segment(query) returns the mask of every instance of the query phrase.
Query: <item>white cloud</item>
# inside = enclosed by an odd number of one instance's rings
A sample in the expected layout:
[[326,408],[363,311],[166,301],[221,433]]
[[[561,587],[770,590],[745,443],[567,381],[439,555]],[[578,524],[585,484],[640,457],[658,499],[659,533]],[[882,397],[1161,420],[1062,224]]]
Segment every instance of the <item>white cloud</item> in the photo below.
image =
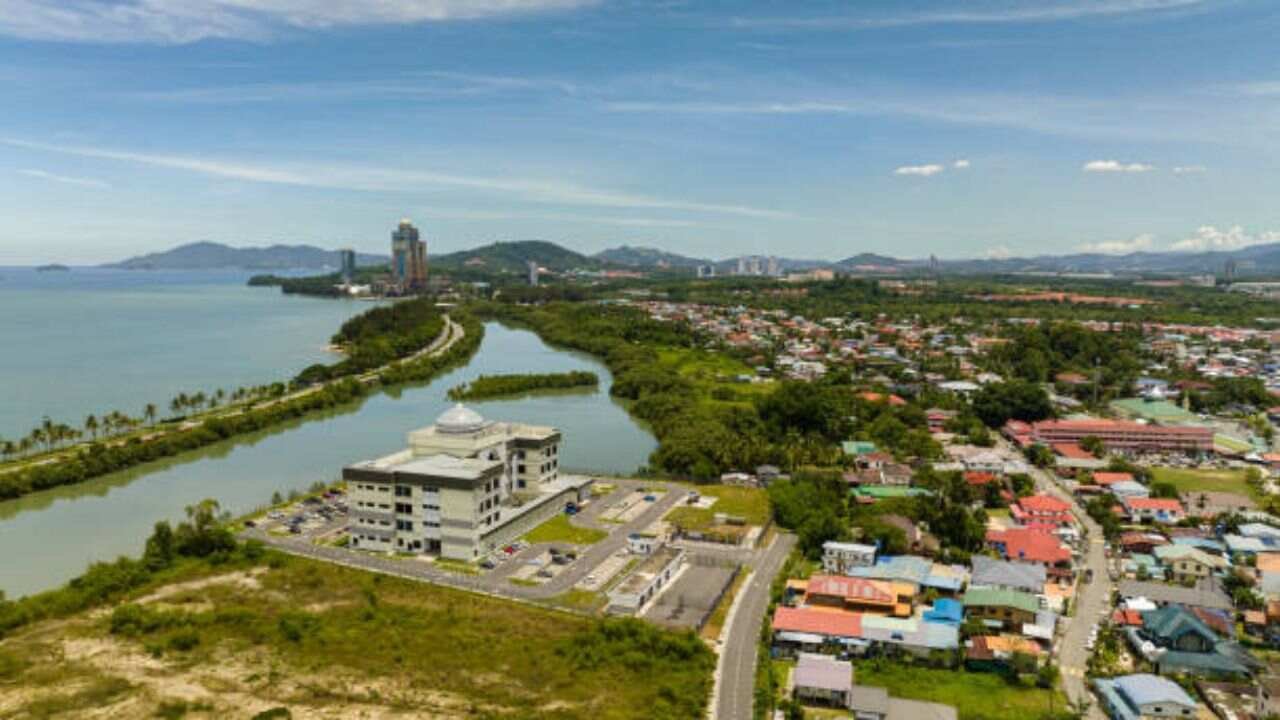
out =
[[110,43],[132,42],[178,44],[210,39],[267,39],[288,28],[307,29],[357,25],[417,23],[483,19],[574,8],[594,4],[594,0],[147,0],[0,0],[0,34],[40,40]]
[[611,191],[540,179],[500,178],[457,175],[441,172],[348,166],[302,165],[280,166],[250,162],[137,152],[104,148],[59,145],[0,138],[0,143],[25,149],[139,164],[243,181],[321,188],[381,192],[415,192],[427,187],[444,187],[494,193],[530,202],[550,204],[676,211],[773,219],[791,217],[787,212],[747,206],[686,201]]
[[1144,173],[1153,170],[1155,167],[1149,164],[1134,162],[1130,163],[1124,163],[1114,160],[1094,160],[1084,164],[1082,168],[1083,172],[1096,173]]
[[1256,234],[1247,233],[1242,226],[1236,225],[1223,229],[1207,225],[1199,227],[1192,236],[1171,244],[1171,249],[1177,251],[1233,250],[1259,244],[1280,242],[1280,231],[1267,231]]
[[19,173],[26,176],[63,184],[94,188],[104,189],[110,187],[109,183],[96,179],[61,175],[37,169],[20,169]]
[[130,93],[126,97],[157,101],[208,104],[235,104],[369,98],[425,99],[445,97],[466,97],[535,92],[552,92],[574,96],[580,89],[576,84],[559,79],[468,74],[438,71],[428,71],[407,76],[356,81],[324,81],[293,83],[258,83],[239,85],[152,90]]
[[1104,241],[1083,244],[1078,248],[1083,252],[1110,254],[1126,254],[1153,249],[1155,236],[1148,233],[1138,235],[1128,240],[1112,241]]
[[918,176],[929,177],[941,173],[945,170],[944,166],[939,164],[925,164],[927,165],[907,166],[902,166],[895,169],[893,174],[903,176]]
[[1142,13],[1196,10],[1209,4],[1206,0],[1079,0],[1072,2],[1022,2],[989,9],[960,9],[890,15],[783,17],[763,17],[735,18],[733,25],[740,28],[853,30],[920,25],[1040,23],[1111,17]]
[[996,246],[987,249],[984,254],[985,259],[994,260],[1001,260],[1010,258],[1014,255],[1012,251],[1009,247],[1002,245]]
[[1175,174],[1198,174],[1206,172],[1207,168],[1202,165],[1188,165],[1186,166],[1177,166],[1172,169]]
[[956,169],[967,169],[972,165],[968,159],[960,159],[952,162],[952,167]]

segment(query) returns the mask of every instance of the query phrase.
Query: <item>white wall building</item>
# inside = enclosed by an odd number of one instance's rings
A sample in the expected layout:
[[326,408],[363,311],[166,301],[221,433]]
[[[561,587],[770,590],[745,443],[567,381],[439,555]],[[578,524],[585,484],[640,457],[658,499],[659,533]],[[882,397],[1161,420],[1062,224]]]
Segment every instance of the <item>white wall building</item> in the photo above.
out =
[[828,541],[823,544],[823,562],[824,570],[830,574],[847,574],[851,568],[868,567],[874,565],[877,549],[874,545]]
[[408,433],[408,449],[378,459],[359,463],[343,469],[350,496],[349,530],[352,548],[432,554],[469,561],[511,540],[564,509],[566,502],[577,502],[589,480],[562,479],[559,475],[560,431],[549,427],[487,421],[474,411],[459,405],[443,413],[434,425]]

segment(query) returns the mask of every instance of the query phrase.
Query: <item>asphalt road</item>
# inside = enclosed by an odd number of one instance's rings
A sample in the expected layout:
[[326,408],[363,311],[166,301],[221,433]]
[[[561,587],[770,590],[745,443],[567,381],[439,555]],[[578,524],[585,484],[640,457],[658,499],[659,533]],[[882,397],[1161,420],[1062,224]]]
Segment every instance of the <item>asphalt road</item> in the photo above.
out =
[[1066,619],[1067,626],[1059,645],[1057,661],[1061,670],[1063,688],[1069,699],[1075,702],[1087,701],[1091,704],[1087,717],[1093,720],[1105,720],[1105,714],[1100,710],[1090,692],[1084,675],[1089,654],[1086,648],[1090,628],[1109,614],[1112,586],[1107,569],[1102,528],[1088,516],[1083,507],[1044,470],[1033,468],[1033,476],[1039,490],[1069,502],[1088,535],[1087,546],[1083,559],[1084,567],[1093,571],[1094,580],[1089,583],[1079,582],[1074,600],[1074,616]]
[[749,583],[743,588],[722,648],[717,669],[718,690],[714,717],[718,720],[751,720],[753,714],[754,686],[757,663],[757,645],[769,601],[771,585],[797,541],[794,535],[784,533],[779,535],[765,552]]

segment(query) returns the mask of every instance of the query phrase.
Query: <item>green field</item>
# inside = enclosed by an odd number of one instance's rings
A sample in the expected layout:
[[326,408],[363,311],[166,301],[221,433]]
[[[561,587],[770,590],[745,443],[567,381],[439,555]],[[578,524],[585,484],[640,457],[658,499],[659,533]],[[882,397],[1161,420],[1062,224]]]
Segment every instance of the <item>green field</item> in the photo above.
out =
[[1061,692],[1011,686],[999,675],[992,673],[973,673],[960,671],[931,669],[885,662],[870,661],[856,665],[855,680],[861,685],[885,687],[893,697],[942,703],[956,707],[961,720],[1039,720],[1052,717],[1049,713],[1051,701],[1053,710],[1065,718],[1066,698]]
[[607,537],[608,533],[595,529],[578,527],[571,524],[569,516],[561,513],[530,531],[524,538],[529,543],[568,543],[582,545],[594,544]]
[[[171,584],[150,595],[105,611],[31,625],[0,643],[0,715],[19,717],[246,717],[279,707],[290,708],[294,716],[359,717],[403,716],[636,720],[654,718],[679,720],[704,716],[715,662],[713,654],[692,633],[668,633],[635,619],[603,621],[312,561],[269,553],[259,564],[181,584]],[[565,604],[579,606],[597,598],[573,596]]]
[[722,353],[700,350],[692,350],[681,348],[658,348],[659,361],[665,366],[676,371],[681,377],[702,384],[724,386],[732,390],[743,401],[772,390],[773,385],[768,383],[744,383],[737,380],[738,375],[755,376],[755,370],[739,360]]
[[719,513],[743,517],[748,525],[762,525],[769,521],[771,511],[767,492],[762,489],[722,485],[687,486],[701,495],[718,498],[711,508],[680,506],[668,513],[667,520],[677,526],[690,531],[703,531],[714,525],[714,514]]
[[1246,471],[1242,469],[1192,469],[1161,467],[1151,468],[1153,482],[1165,482],[1173,484],[1180,493],[1192,493],[1200,491],[1214,491],[1235,493],[1257,500],[1262,499],[1260,494],[1246,481]]

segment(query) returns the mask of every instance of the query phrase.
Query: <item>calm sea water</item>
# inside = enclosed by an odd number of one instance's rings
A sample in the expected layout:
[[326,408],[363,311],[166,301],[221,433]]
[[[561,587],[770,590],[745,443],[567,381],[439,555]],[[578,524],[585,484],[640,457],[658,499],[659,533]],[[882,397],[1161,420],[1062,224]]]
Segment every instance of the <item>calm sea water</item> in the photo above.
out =
[[30,269],[0,268],[0,431],[0,438],[14,439],[26,434],[46,416],[79,428],[87,415],[118,410],[138,417],[147,403],[154,403],[164,413],[175,394],[261,384],[287,378],[309,364],[334,360],[325,345],[344,320],[371,307],[369,303],[284,296],[277,288],[248,288],[246,271],[154,272],[95,269],[40,273]]
[[243,513],[267,502],[273,492],[305,488],[315,481],[337,479],[344,465],[402,449],[407,431],[429,424],[451,405],[446,396],[447,389],[484,373],[596,371],[603,381],[599,390],[559,395],[534,395],[473,405],[488,418],[555,425],[563,431],[562,463],[566,470],[628,473],[643,465],[656,445],[651,435],[629,418],[624,408],[607,395],[612,379],[605,368],[590,357],[549,347],[532,333],[489,324],[482,346],[468,365],[448,373],[427,384],[407,386],[371,396],[363,401],[253,436],[242,437],[178,458],[159,462],[69,488],[39,493],[0,506],[0,589],[15,597],[54,587],[82,572],[89,562],[139,553],[154,521],[180,518],[185,506],[211,496],[233,513]]

